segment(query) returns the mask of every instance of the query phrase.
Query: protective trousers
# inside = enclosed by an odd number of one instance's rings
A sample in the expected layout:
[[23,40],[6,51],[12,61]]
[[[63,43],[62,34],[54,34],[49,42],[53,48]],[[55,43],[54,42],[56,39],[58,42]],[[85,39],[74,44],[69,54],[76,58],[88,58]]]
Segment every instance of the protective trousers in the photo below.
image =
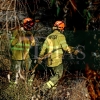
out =
[[45,91],[55,86],[56,86],[56,85],[58,81],[62,76],[63,72],[63,64],[61,64],[57,66],[52,68],[54,72],[54,76],[50,77],[50,80],[46,82],[43,86],[42,90],[44,91],[45,89]]
[[[29,68],[31,65],[31,59],[26,59],[28,60],[12,60],[12,64],[11,69],[12,72],[11,77],[11,81],[17,81],[19,77],[24,80],[25,80],[25,74],[28,73],[29,69]],[[25,72],[25,73],[24,74],[24,72]]]

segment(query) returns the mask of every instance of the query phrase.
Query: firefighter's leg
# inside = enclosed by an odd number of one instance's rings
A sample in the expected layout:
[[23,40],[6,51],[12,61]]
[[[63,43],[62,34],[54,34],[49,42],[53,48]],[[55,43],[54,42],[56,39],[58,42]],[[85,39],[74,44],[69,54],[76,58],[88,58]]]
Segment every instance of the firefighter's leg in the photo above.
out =
[[9,83],[10,81],[11,77],[10,79],[10,74],[8,74],[7,76]]
[[15,84],[18,84],[19,75],[17,70],[16,75]]
[[[32,72],[31,73],[29,71],[32,71],[32,69],[31,69],[34,65],[33,65],[31,60],[29,61],[29,69],[28,69],[28,81],[30,85],[32,84],[35,74],[34,72]],[[31,70],[30,69],[31,69]]]
[[15,84],[19,83],[18,82],[19,77],[21,68],[21,62],[20,61],[16,61],[16,67],[15,65],[16,73],[16,77]]
[[18,83],[19,75],[20,66],[20,62],[16,60],[12,60],[12,64],[11,69],[12,72],[10,78],[11,82],[14,82],[16,85]]
[[11,71],[12,72],[10,76],[10,82],[15,82],[16,78],[16,71],[15,67],[16,65],[16,61],[14,60],[12,60]]
[[63,65],[61,63],[59,66],[53,67],[53,72],[54,70],[55,75],[51,77],[49,81],[48,81],[44,84],[42,89],[45,90],[47,90],[51,88],[54,89],[52,87],[56,86],[56,85],[58,81],[62,76],[63,72]]
[[19,61],[19,71],[18,69],[19,77],[23,80],[25,80],[24,71],[24,61]]

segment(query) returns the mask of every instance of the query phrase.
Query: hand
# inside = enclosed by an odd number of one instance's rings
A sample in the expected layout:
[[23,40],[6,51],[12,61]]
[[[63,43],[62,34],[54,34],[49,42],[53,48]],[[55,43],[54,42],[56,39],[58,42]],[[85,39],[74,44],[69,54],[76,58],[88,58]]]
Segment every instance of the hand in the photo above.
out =
[[26,55],[24,55],[23,57],[24,61],[26,59]]
[[42,62],[42,58],[39,57],[38,60],[38,64],[41,64]]
[[22,42],[22,37],[19,37],[19,42]]
[[68,53],[72,53],[71,49],[73,49],[69,46],[68,45],[67,50]]
[[23,56],[24,61],[26,59],[29,52],[29,49]]
[[74,55],[77,55],[79,52],[79,50],[75,50],[74,53]]

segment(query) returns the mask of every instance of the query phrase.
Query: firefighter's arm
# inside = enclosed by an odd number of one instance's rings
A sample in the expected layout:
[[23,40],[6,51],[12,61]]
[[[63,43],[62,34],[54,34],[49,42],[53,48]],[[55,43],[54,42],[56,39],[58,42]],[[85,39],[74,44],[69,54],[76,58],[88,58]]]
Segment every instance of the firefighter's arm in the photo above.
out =
[[14,30],[10,41],[11,41],[11,46],[12,46],[16,45],[19,41],[19,35],[17,30]]
[[38,63],[41,64],[42,60],[43,57],[48,45],[47,46],[47,41],[46,39],[41,49],[38,59]]
[[77,55],[79,52],[79,50],[75,50],[74,47],[68,46],[67,47],[67,52],[70,53],[74,53],[72,54]]
[[16,39],[12,40],[11,45],[12,46],[16,45],[18,43],[19,39],[15,38]]
[[23,57],[24,61],[29,53],[29,48],[25,53]]
[[31,46],[35,46],[35,41],[34,37],[32,37]]
[[74,49],[73,47],[69,46],[68,46],[65,36],[63,36],[59,39],[62,40],[61,43],[60,43],[64,51],[67,51],[69,53],[75,53],[73,54],[77,55],[79,51]]
[[63,50],[69,52],[67,53],[71,53],[71,49],[68,45],[66,39],[64,35],[63,34],[60,38],[60,44]]
[[[32,38],[30,47],[31,46],[35,46],[35,40],[33,36]],[[25,60],[28,54],[29,54],[29,50],[30,48],[25,52],[24,57]]]
[[40,52],[39,57],[42,57],[43,56],[45,52],[48,47],[47,39],[46,39],[43,44]]
[[70,52],[74,54],[75,55],[77,55],[79,52],[79,50],[75,50],[75,48],[71,46],[69,46],[70,50]]

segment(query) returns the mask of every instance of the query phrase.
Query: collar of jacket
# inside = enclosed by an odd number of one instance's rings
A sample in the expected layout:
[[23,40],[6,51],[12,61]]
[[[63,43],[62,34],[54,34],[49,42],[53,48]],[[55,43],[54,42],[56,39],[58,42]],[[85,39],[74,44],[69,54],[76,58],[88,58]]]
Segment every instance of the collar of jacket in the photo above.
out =
[[52,33],[58,33],[56,34],[60,33],[61,35],[61,32],[57,30],[56,30]]

